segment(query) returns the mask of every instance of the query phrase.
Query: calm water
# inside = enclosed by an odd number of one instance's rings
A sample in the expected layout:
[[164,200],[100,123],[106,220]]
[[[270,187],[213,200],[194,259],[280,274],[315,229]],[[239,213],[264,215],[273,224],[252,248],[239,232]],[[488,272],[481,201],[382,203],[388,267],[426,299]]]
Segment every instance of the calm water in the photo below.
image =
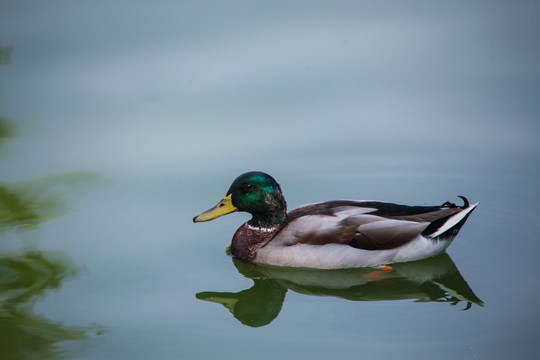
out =
[[[367,2],[270,4],[249,2],[186,4],[107,1],[76,5],[71,2],[5,2],[0,7],[0,359],[204,359],[208,358],[413,359],[479,359],[537,358],[539,350],[540,194],[540,92],[539,5],[532,2],[425,6],[424,2],[374,4]],[[290,209],[305,203],[336,199],[373,199],[416,205],[458,202],[457,194],[481,202],[445,255],[419,262],[396,264],[394,271],[374,278],[367,269],[313,271],[257,266],[235,261],[225,253],[233,233],[250,216],[236,213],[205,224],[192,224],[191,217],[217,203],[237,175],[250,169],[270,172],[281,185]]]

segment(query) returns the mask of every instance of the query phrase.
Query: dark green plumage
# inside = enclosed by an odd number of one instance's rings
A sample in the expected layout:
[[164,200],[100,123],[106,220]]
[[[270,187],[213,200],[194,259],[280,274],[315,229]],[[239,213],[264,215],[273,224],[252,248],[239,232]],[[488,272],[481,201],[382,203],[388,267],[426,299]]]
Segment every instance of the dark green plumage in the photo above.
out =
[[261,172],[253,171],[244,174],[238,177],[232,184],[226,195],[232,195],[232,204],[240,211],[244,211],[249,213],[254,217],[247,223],[252,226],[266,228],[273,228],[287,221],[287,212],[286,203],[279,184],[269,175]]

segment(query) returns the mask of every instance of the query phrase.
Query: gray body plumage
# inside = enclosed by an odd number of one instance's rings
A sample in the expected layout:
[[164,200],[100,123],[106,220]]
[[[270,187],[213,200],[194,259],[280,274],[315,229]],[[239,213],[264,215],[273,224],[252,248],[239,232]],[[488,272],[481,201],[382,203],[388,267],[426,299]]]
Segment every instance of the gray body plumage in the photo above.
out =
[[288,221],[269,238],[259,246],[254,255],[254,262],[283,266],[326,268],[343,268],[375,266],[398,262],[418,260],[436,255],[444,251],[450,244],[469,215],[479,203],[469,205],[467,201],[462,208],[451,204],[439,207],[429,206],[409,206],[373,201],[340,200],[306,205],[292,210],[288,215]]

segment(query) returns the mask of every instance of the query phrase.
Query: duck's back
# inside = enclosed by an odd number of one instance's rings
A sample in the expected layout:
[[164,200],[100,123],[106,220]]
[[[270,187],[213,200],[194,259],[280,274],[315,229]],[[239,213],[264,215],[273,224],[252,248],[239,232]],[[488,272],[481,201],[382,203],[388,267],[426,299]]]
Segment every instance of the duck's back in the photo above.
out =
[[467,200],[462,208],[449,203],[442,206],[409,206],[377,201],[336,200],[322,203],[309,204],[292,210],[288,215],[288,223],[258,250],[256,261],[279,265],[333,268],[371,266],[400,261],[409,261],[436,255],[448,247],[470,213],[477,205],[468,206]]

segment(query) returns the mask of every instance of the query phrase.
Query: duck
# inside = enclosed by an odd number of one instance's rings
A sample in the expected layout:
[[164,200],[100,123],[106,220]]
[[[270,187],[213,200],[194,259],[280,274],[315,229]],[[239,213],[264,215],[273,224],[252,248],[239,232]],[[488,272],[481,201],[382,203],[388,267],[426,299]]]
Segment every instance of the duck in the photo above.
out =
[[287,212],[287,205],[280,186],[272,176],[260,171],[251,171],[238,176],[233,182],[221,201],[215,206],[192,218],[195,223],[210,221],[227,214],[238,211],[250,213],[252,218],[240,226],[234,234],[229,249],[232,256],[243,261],[275,266],[299,268],[330,269],[379,267],[397,263],[421,260],[443,253],[452,242],[469,216],[479,203],[470,204],[466,197],[462,196],[463,205],[459,206],[448,201],[439,206],[412,206],[372,200],[335,200],[304,205]]

